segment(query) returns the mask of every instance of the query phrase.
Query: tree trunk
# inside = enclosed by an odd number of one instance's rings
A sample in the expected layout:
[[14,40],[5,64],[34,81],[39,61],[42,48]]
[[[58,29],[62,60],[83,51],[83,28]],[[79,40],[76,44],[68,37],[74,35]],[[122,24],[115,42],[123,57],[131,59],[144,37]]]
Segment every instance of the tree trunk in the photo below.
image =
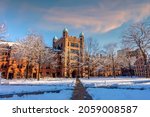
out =
[[147,61],[147,57],[146,56],[142,56],[144,57],[144,63],[145,73],[145,77],[148,78],[148,68]]
[[130,61],[129,63],[129,72],[131,79],[132,77],[132,71]]
[[148,78],[149,77],[148,74],[148,65],[146,65],[148,64],[144,65],[145,71],[145,77]]
[[146,73],[148,73],[147,62],[147,56],[145,52],[140,48],[144,61],[144,65],[145,73],[145,77],[148,78],[148,74]]
[[88,80],[90,76],[90,65],[88,63]]
[[112,65],[113,69],[112,67],[113,77],[116,78],[115,72],[114,59],[113,54],[112,56]]
[[37,79],[39,82],[40,78],[40,71],[41,63],[39,61],[38,72],[38,79]]
[[29,62],[27,62],[26,71],[26,75],[25,77],[27,80],[28,76],[29,66]]
[[78,76],[76,77],[80,78],[80,67],[78,63]]

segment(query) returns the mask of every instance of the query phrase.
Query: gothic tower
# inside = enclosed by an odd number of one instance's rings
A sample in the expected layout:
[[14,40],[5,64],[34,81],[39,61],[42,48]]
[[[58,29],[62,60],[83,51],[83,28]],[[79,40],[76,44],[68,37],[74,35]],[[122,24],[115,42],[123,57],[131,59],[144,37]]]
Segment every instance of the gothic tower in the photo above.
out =
[[68,37],[68,29],[66,27],[63,31],[63,36],[64,38]]

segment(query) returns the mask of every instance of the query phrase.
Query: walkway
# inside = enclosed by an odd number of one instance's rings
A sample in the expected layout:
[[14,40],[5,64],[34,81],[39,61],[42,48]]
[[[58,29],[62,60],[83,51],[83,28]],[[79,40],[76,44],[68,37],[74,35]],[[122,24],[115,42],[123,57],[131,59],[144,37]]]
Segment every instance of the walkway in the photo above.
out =
[[92,100],[92,98],[87,92],[85,88],[79,79],[78,77],[76,80],[76,82],[75,87],[73,93],[73,95],[71,99],[74,100]]

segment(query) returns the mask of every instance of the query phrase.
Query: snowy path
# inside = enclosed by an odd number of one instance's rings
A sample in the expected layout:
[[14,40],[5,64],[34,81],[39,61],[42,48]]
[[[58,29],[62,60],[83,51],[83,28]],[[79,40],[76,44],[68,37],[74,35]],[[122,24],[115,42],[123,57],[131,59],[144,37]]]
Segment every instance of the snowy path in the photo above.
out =
[[73,95],[71,99],[74,100],[92,100],[92,98],[87,92],[85,88],[79,79],[77,77],[76,82],[76,84],[74,90]]
[[88,93],[92,96],[93,99],[98,100],[150,100],[150,79],[142,78],[91,78],[89,79],[81,79],[81,81],[87,89]]

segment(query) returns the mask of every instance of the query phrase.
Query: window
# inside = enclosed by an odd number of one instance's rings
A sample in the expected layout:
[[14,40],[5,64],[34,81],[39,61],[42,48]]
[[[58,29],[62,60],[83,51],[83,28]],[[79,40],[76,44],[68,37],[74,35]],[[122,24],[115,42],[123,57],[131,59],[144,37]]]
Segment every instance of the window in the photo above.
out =
[[61,50],[61,48],[59,44],[57,48],[59,50]]
[[46,69],[50,69],[50,66],[46,66]]
[[79,51],[77,50],[71,49],[71,53],[75,54],[79,54]]
[[20,64],[16,67],[18,68],[22,68],[22,64]]
[[3,56],[2,61],[5,61],[5,58]]
[[4,65],[2,63],[1,68],[2,70],[4,66]]
[[21,75],[20,72],[17,72],[17,76],[20,76]]
[[78,43],[71,43],[71,46],[74,47],[79,47]]
[[1,69],[6,69],[7,67],[7,65],[2,64]]
[[5,76],[5,72],[1,72],[3,73],[0,75]]
[[48,72],[46,72],[46,75],[50,75],[50,73]]
[[14,64],[14,60],[12,60],[12,64]]
[[79,57],[77,56],[71,56],[71,60],[74,60],[79,61]]

